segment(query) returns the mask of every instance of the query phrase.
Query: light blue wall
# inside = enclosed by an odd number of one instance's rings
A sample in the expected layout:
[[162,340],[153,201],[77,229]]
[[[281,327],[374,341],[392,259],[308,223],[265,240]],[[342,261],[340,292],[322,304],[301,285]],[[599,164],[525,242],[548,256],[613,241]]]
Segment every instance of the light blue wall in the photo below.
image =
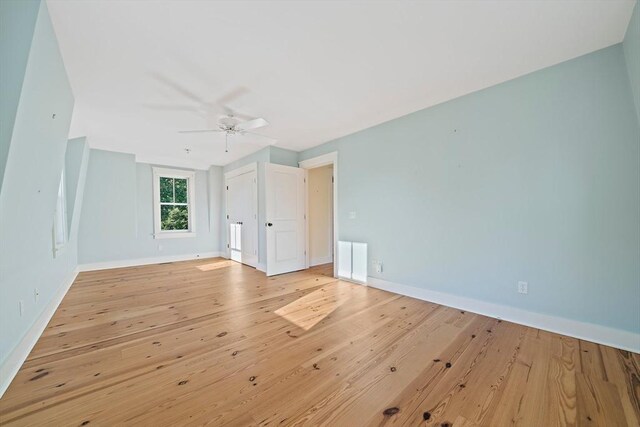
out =
[[41,0],[2,0],[0,4],[0,135],[0,187],[2,184],[8,153],[21,91],[39,9]]
[[[340,239],[369,242],[369,259],[382,260],[385,269],[380,275],[369,269],[371,275],[385,280],[640,333],[640,134],[621,44],[617,45],[415,113],[302,152],[301,160],[333,151],[339,152],[339,229]],[[525,296],[515,292],[519,280],[529,281],[529,294]],[[347,216],[352,210],[358,214],[355,220]]]
[[[16,72],[11,79],[21,87],[14,123],[9,123],[13,127],[0,196],[0,363],[4,362],[60,288],[72,278],[77,264],[77,244],[73,230],[69,241],[54,258],[52,232],[59,180],[65,164],[65,153],[74,100],[45,3],[41,2],[39,8],[23,80]],[[28,2],[2,2],[3,24],[6,8],[26,7],[31,14],[33,4]],[[29,31],[25,31],[19,41],[23,48],[28,45]],[[83,157],[76,157],[69,165],[81,171],[83,167],[76,164]],[[18,301],[24,301],[24,313],[20,317]],[[34,297],[34,288],[38,288],[40,294],[37,303]],[[83,177],[78,174],[77,178],[81,189]],[[75,198],[81,198],[81,192],[76,191]],[[10,16],[21,15],[13,11]],[[18,21],[28,23],[30,19]]]
[[640,124],[640,5],[636,3],[623,43],[623,48],[625,56],[628,73],[633,93],[638,121]]
[[278,164],[288,166],[298,167],[298,153],[290,150],[277,147],[271,145],[270,162],[274,164]]
[[[90,153],[82,217],[80,223],[79,254],[79,263],[82,264],[191,254],[220,251],[219,211],[211,212],[210,207],[215,196],[212,188],[222,188],[220,168],[213,167],[216,176],[211,177],[207,171],[196,171],[195,195],[196,201],[196,237],[164,239],[154,239],[153,214],[153,189],[152,166],[148,164],[136,163],[134,155],[92,149]],[[217,198],[221,191],[216,190]]]
[[65,173],[66,187],[67,209],[67,222],[69,233],[73,232],[77,232],[77,226],[74,227],[74,222],[79,223],[81,203],[78,203],[79,199],[78,195],[83,193],[88,162],[88,158],[90,150],[85,137],[68,140],[65,157]]

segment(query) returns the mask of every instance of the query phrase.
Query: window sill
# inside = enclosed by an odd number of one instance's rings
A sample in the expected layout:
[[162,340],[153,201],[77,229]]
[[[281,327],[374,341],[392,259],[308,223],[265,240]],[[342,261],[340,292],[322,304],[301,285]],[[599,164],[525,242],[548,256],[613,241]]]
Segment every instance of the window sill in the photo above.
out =
[[156,239],[175,238],[185,238],[196,237],[196,233],[194,232],[162,232],[154,234],[154,238]]

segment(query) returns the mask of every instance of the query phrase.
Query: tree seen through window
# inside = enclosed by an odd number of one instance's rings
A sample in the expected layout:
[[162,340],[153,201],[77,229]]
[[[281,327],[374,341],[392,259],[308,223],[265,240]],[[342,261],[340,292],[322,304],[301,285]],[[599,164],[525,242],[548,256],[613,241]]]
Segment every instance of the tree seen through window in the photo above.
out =
[[178,230],[185,231],[189,230],[188,182],[187,178],[178,178],[160,177],[160,206],[161,228],[163,231],[168,230]]

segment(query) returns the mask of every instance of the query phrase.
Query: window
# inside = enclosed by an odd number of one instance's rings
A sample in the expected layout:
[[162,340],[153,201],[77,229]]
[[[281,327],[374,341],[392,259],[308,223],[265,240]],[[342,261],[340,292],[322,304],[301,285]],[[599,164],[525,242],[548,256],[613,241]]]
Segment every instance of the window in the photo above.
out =
[[56,206],[54,216],[53,236],[54,244],[54,253],[56,253],[63,247],[67,240],[67,227],[66,204],[65,177],[64,169],[60,179],[59,185]]
[[194,171],[175,170],[159,168],[153,168],[154,180],[154,206],[155,238],[176,237],[190,237],[195,236],[194,211],[194,195],[195,175]]

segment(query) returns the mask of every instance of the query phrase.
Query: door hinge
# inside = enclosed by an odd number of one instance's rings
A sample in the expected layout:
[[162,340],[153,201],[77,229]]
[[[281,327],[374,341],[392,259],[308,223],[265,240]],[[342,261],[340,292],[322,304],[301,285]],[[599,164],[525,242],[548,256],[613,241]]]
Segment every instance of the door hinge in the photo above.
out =
[[226,215],[226,218],[229,219],[229,215]]
[[229,186],[226,186],[226,190],[229,190]]
[[229,246],[231,245],[227,244],[227,248],[231,247]]
[[332,183],[334,183],[334,178],[332,175]]
[[304,178],[304,183],[306,183],[306,178]]
[[306,214],[304,214],[304,218],[306,221],[307,216],[306,218]]

